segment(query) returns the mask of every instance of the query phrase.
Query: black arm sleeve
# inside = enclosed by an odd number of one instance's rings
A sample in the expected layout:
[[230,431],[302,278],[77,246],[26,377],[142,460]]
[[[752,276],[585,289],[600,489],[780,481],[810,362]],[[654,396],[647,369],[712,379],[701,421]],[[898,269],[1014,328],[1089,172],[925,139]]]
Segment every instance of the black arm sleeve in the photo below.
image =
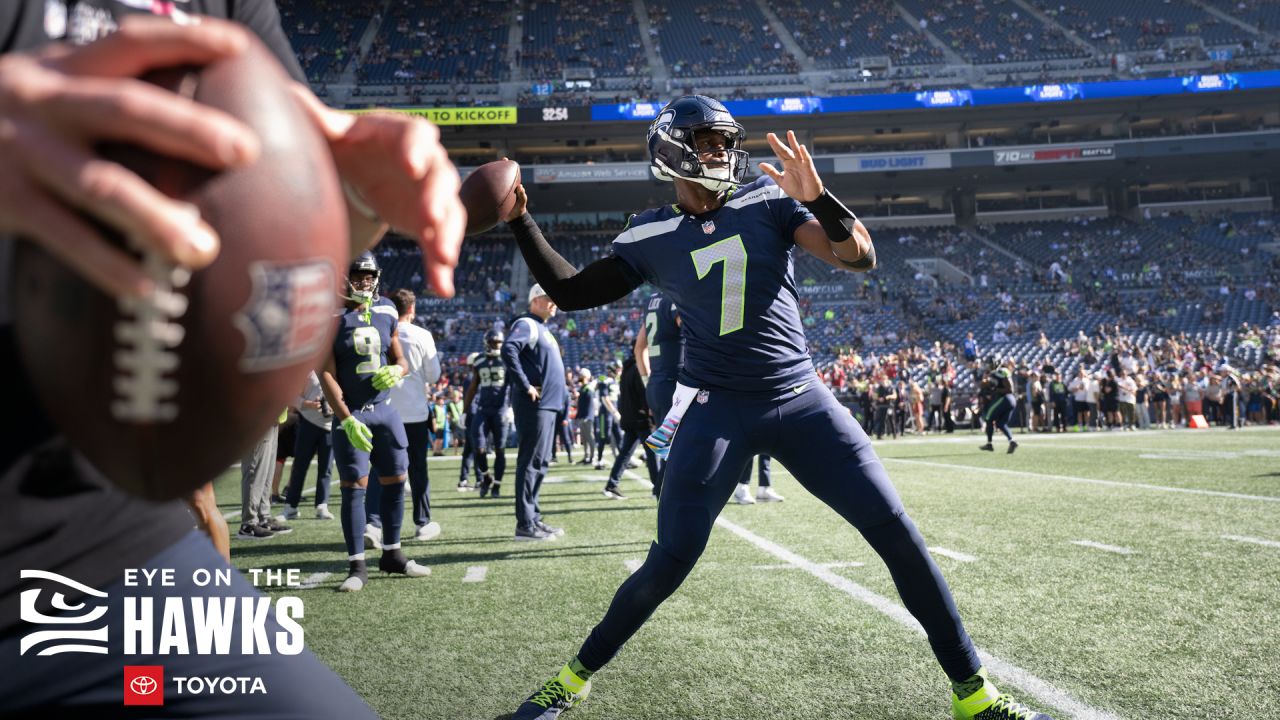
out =
[[579,271],[555,251],[547,242],[533,218],[527,213],[507,225],[516,237],[517,244],[534,277],[559,308],[568,311],[587,309],[604,305],[624,297],[641,284],[642,280],[624,260],[613,255],[596,261]]

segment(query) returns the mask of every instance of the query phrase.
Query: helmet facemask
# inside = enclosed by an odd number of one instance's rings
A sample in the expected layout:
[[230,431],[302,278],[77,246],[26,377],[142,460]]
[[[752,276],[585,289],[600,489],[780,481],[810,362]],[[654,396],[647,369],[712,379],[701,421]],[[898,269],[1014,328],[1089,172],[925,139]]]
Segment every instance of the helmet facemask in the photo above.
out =
[[[650,128],[651,171],[658,179],[669,181],[680,179],[700,184],[713,192],[721,192],[742,184],[747,170],[749,155],[741,146],[745,133],[744,128],[725,113],[718,119],[686,126],[675,125],[676,116],[674,112],[664,110]],[[714,161],[715,167],[709,167],[702,161],[694,138],[699,132],[708,130],[722,134],[725,139],[724,152],[727,158],[723,161]]]
[[347,290],[346,299],[361,305],[371,303],[377,294],[380,273],[376,271],[359,270],[350,274],[347,279]]

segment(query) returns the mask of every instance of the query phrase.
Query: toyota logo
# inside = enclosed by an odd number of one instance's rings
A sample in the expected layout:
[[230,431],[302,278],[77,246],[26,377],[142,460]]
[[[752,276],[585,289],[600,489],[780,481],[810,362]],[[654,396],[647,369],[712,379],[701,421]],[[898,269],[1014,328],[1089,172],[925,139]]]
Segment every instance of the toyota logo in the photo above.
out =
[[158,688],[158,684],[154,678],[143,676],[131,679],[130,683],[130,687],[133,692],[142,695],[149,695],[155,693]]

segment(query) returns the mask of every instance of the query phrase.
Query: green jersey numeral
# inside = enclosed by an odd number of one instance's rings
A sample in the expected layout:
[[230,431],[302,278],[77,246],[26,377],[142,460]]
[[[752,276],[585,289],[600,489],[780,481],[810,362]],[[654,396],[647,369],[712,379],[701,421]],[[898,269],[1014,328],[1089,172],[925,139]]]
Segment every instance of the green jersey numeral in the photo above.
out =
[[704,279],[717,263],[724,262],[722,289],[720,328],[720,336],[742,329],[744,320],[745,292],[745,280],[747,264],[747,256],[744,244],[740,235],[734,235],[695,251],[691,254],[699,280]]
[[660,356],[660,347],[656,344],[655,339],[657,331],[657,312],[647,312],[645,319],[645,323],[648,345],[648,354],[650,358]]

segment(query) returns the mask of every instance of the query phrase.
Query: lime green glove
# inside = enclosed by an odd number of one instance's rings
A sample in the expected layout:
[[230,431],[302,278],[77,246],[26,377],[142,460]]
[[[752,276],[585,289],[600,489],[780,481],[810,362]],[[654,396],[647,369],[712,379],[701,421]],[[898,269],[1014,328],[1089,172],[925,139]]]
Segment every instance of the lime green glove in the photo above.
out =
[[282,412],[278,418],[277,421],[278,424],[283,424],[287,422],[289,414],[289,409],[286,407]]
[[341,422],[341,426],[352,446],[364,452],[370,452],[372,449],[372,433],[368,426],[357,419],[353,416],[349,416]]
[[399,386],[403,381],[403,369],[398,365],[388,365],[378,368],[373,374],[372,383],[375,389],[380,391]]

